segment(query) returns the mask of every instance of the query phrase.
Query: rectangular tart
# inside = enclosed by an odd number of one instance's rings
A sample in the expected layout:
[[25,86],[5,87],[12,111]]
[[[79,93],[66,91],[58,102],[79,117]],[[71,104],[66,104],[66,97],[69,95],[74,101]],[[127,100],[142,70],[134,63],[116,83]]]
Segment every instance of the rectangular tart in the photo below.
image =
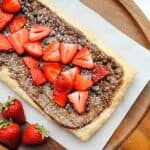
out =
[[[34,86],[32,83],[32,78],[28,70],[22,60],[22,56],[20,56],[15,53],[0,53],[0,80],[4,81],[10,88],[16,92],[21,96],[34,107],[41,112],[47,117],[54,120],[63,127],[75,135],[81,140],[85,141],[89,139],[103,124],[111,115],[124,95],[127,88],[135,76],[135,72],[133,68],[125,62],[109,48],[102,43],[86,29],[81,26],[60,11],[56,9],[50,1],[46,0],[20,0],[22,7],[20,14],[26,17],[28,21],[25,27],[30,28],[31,24],[35,23],[38,24],[42,24],[51,27],[53,30],[49,36],[43,40],[43,44],[45,47],[54,39],[58,39],[60,42],[77,43],[81,48],[85,46],[89,47],[92,57],[93,61],[98,64],[100,64],[107,67],[111,70],[111,74],[104,78],[91,88],[90,87],[88,99],[85,112],[81,114],[76,113],[69,102],[67,102],[66,106],[63,108],[54,103],[52,99],[53,95],[52,86],[49,82],[39,86]],[[81,74],[90,77],[91,75],[91,71],[87,69],[81,69]],[[63,69],[67,70],[73,66],[70,65],[65,65]],[[4,32],[4,35],[8,33],[7,28]]]

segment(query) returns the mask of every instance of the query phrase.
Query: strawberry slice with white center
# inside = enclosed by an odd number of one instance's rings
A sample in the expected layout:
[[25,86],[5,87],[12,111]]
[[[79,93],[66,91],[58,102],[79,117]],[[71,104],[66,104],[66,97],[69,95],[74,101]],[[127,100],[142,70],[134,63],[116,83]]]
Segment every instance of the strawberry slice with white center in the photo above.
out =
[[93,81],[95,83],[99,81],[111,73],[109,69],[108,68],[98,64],[97,66],[96,64],[93,70],[92,82]]
[[54,83],[55,80],[59,74],[62,70],[63,69],[61,65],[56,63],[47,63],[49,64],[44,64],[42,69],[47,79],[50,83]]
[[0,34],[0,52],[10,52],[14,51],[13,47],[12,46],[8,40],[7,37],[6,37],[2,34]]
[[74,108],[77,113],[81,113],[85,112],[86,105],[88,97],[88,91],[81,91],[83,92],[76,91],[76,92],[69,94],[68,97],[69,101],[72,103]]
[[60,45],[61,62],[64,64],[66,64],[70,62],[73,58],[77,51],[78,47],[78,45],[76,44],[62,43]]
[[5,13],[1,11],[0,14],[0,31],[2,31],[9,23],[13,18],[14,16],[11,14]]
[[61,77],[57,78],[54,82],[54,95],[67,94],[73,89],[72,85],[66,80]]
[[35,42],[33,41],[38,41],[49,35],[51,31],[51,28],[46,26],[37,24],[33,24],[31,27],[31,30],[29,36],[30,41]]
[[61,94],[57,95],[54,95],[53,100],[53,101],[62,107],[64,107],[66,105],[67,99],[67,95],[65,94]]
[[22,16],[16,16],[10,24],[9,26],[10,30],[12,33],[16,32],[22,28],[26,23],[27,22],[26,18],[25,18]]
[[39,42],[27,42],[23,44],[23,47],[25,51],[26,52],[30,55],[34,57],[38,57],[42,56],[43,51],[42,50],[42,43],[38,41]]
[[25,56],[24,58],[23,56],[23,61],[28,68],[30,69],[34,68],[38,68],[39,63],[38,60],[30,56]]
[[72,62],[73,64],[79,66],[83,68],[90,69],[92,69],[94,67],[94,63],[92,59],[91,55],[88,49],[89,48],[82,48],[75,56]]
[[5,11],[6,12],[11,13],[15,13],[21,10],[21,5],[19,1],[20,0],[2,0],[1,9]]
[[22,29],[8,36],[8,39],[11,44],[18,54],[21,55],[24,53],[23,44],[28,41],[29,37],[28,30],[25,28]]
[[77,67],[75,67],[71,69],[61,73],[63,79],[67,80],[73,87],[74,81],[75,79],[77,74],[80,74],[80,69]]
[[59,46],[60,44],[58,40],[53,40],[48,46],[45,50],[44,50],[42,59],[45,61],[58,62],[60,61],[60,57]]
[[74,87],[76,90],[83,91],[89,89],[91,86],[92,88],[93,82],[92,81],[81,75],[77,74],[75,79],[74,82]]
[[33,82],[34,85],[37,86],[43,84],[47,81],[42,71],[37,68],[34,68],[30,69],[30,70]]

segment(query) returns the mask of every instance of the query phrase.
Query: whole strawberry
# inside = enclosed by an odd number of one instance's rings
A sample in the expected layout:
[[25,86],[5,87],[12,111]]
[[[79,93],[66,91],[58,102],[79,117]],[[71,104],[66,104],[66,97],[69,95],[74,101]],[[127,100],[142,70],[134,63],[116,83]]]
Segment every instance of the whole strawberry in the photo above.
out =
[[24,113],[23,107],[20,101],[14,98],[11,98],[9,97],[8,101],[2,105],[2,109],[1,114],[3,117],[3,118],[8,119],[12,119],[14,122],[19,123],[24,123],[26,120]]
[[42,126],[37,124],[30,124],[32,125],[28,125],[25,130],[23,134],[23,136],[22,140],[24,144],[30,145],[34,145],[43,143],[45,139],[46,138],[48,137],[46,129]]
[[20,136],[21,130],[18,124],[11,122],[13,121],[5,120],[0,120],[0,143],[1,143],[7,146],[11,149],[17,149],[17,147],[19,143]]

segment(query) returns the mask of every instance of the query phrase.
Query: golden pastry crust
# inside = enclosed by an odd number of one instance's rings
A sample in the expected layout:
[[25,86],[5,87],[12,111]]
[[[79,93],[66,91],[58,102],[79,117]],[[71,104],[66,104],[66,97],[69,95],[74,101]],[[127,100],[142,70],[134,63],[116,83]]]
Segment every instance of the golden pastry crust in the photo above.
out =
[[[60,17],[70,24],[71,25],[80,30],[88,39],[90,41],[94,44],[101,50],[106,54],[109,56],[113,57],[118,64],[122,67],[123,71],[123,73],[122,82],[120,86],[114,94],[112,100],[112,104],[106,109],[96,118],[89,124],[79,129],[69,129],[73,134],[77,136],[80,140],[85,141],[89,139],[104,123],[112,114],[116,108],[123,96],[124,96],[125,92],[133,79],[135,76],[135,70],[129,65],[125,62],[124,63],[123,59],[113,52],[110,48],[106,46],[102,43],[91,33],[88,30],[81,26],[66,15],[58,10],[54,6],[50,1],[46,0],[37,0],[40,2],[44,5],[50,9]],[[10,88],[16,92],[21,96],[34,107],[45,115],[49,119],[50,119],[40,108],[37,104],[34,103],[32,99],[28,96],[24,90],[20,88],[16,80],[15,80],[10,77],[10,73],[7,68],[8,67],[3,66],[2,69],[1,71],[0,69],[0,80],[4,81]]]

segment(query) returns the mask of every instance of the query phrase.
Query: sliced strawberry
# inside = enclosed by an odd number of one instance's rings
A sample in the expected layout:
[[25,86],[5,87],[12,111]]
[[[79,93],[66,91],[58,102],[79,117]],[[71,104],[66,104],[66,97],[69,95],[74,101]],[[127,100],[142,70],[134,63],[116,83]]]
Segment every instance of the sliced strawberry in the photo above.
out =
[[0,34],[0,52],[10,52],[14,51],[13,47],[12,46],[8,40],[7,37],[6,37],[2,34]]
[[73,93],[68,95],[69,102],[70,101],[73,105],[73,106],[77,113],[81,113],[85,112],[86,104],[88,97],[88,91],[79,92],[77,91]]
[[60,45],[61,62],[64,64],[66,64],[70,62],[76,53],[77,51],[78,45],[76,44],[62,43]]
[[42,43],[38,41],[36,42],[27,42],[23,44],[23,47],[25,51],[26,52],[30,55],[34,57],[38,57],[42,56],[42,51],[43,53],[42,48]]
[[103,78],[111,73],[109,69],[101,65],[95,65],[93,72],[92,81],[95,83],[99,81]]
[[33,82],[34,85],[37,86],[42,84],[46,82],[47,81],[42,71],[36,68],[34,68],[30,69],[30,70]]
[[75,78],[77,74],[80,74],[80,69],[77,67],[75,67],[71,69],[61,73],[63,79],[67,80],[67,81],[73,86]]
[[68,81],[65,80],[60,77],[61,78],[57,78],[54,82],[54,95],[67,94],[71,91],[73,87],[71,87],[73,86],[69,84]]
[[59,44],[59,41],[57,40],[53,40],[49,45],[44,51],[43,53],[43,57],[42,57],[44,61],[46,61],[59,62],[60,60]]
[[22,16],[16,16],[12,22],[11,22],[9,26],[10,30],[12,33],[16,32],[22,28],[26,23],[27,22],[26,18],[25,18]]
[[54,83],[55,80],[59,74],[62,70],[63,69],[61,65],[56,63],[47,63],[49,64],[44,64],[42,70],[43,68],[43,71],[47,79],[50,83]]
[[15,13],[21,10],[21,3],[20,5],[19,0],[3,0],[1,5],[1,9],[5,11],[6,12],[11,13]]
[[28,34],[28,30],[25,28],[22,29],[8,36],[8,39],[9,41],[12,45],[18,54],[21,55],[24,53],[23,44],[28,41],[29,35]]
[[82,91],[86,90],[92,86],[93,84],[94,83],[90,80],[89,80],[83,76],[78,74],[77,73],[74,83],[74,88],[77,90]]
[[0,31],[2,31],[9,23],[13,18],[14,16],[12,14],[8,14],[1,11],[0,12]]
[[42,39],[50,34],[51,30],[51,28],[46,26],[37,24],[33,24],[31,27],[31,30],[29,36],[30,41],[33,41],[31,42],[36,41],[37,41]]
[[65,94],[60,94],[58,95],[54,95],[53,100],[54,102],[63,107],[66,105],[67,97],[67,95]]
[[75,56],[72,62],[73,64],[79,66],[83,68],[92,69],[94,66],[94,64],[90,53],[88,49],[86,48],[82,48]]
[[39,63],[38,60],[30,56],[25,56],[24,58],[23,56],[23,61],[28,68],[30,69],[34,68],[38,68]]

